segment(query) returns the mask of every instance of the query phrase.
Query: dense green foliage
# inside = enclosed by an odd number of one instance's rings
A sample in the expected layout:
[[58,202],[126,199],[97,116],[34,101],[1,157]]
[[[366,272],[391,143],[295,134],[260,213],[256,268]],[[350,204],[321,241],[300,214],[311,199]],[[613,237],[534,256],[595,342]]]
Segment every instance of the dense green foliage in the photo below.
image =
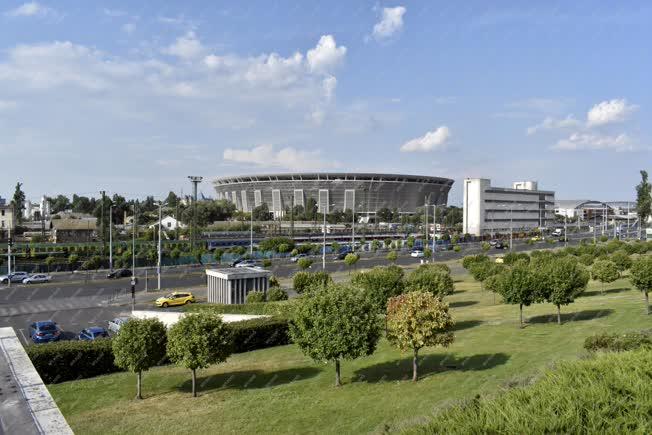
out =
[[240,353],[271,347],[285,345],[290,343],[289,333],[288,331],[289,327],[288,320],[278,317],[271,317],[267,318],[260,318],[231,323],[227,325],[231,332],[231,341],[233,345],[232,349],[233,353]]
[[513,389],[495,398],[475,398],[464,404],[452,407],[434,418],[433,422],[411,432],[425,434],[520,433],[652,433],[652,401],[649,391],[649,383],[652,376],[652,352],[645,349],[631,352],[603,354],[596,358],[571,362],[561,362],[555,369],[549,370],[532,386]]
[[462,265],[464,269],[470,270],[471,266],[475,263],[480,262],[490,261],[489,257],[483,254],[479,254],[477,255],[473,255],[465,256],[462,260]]
[[634,261],[630,270],[630,280],[633,285],[644,294],[645,298],[646,308],[648,314],[650,313],[649,298],[649,292],[652,291],[652,256],[644,256]]
[[441,268],[427,264],[423,264],[407,276],[406,291],[424,291],[432,293],[435,296],[442,298],[453,293],[454,289],[454,283],[451,275]]
[[622,249],[616,251],[610,256],[610,260],[614,262],[621,273],[629,269],[632,265],[632,260],[626,250]]
[[513,267],[505,271],[499,275],[495,275],[496,279],[494,284],[492,290],[498,293],[502,296],[504,303],[519,305],[520,321],[520,326],[523,327],[523,306],[528,306],[541,300],[541,296],[538,290],[539,282],[535,267],[529,265],[524,261],[518,261]]
[[643,347],[649,348],[652,347],[652,336],[649,330],[642,332],[630,332],[622,334],[613,334],[605,333],[593,335],[586,338],[584,344],[585,349],[592,352],[599,351],[608,351],[617,352],[633,350]]
[[297,301],[297,299],[285,301],[273,301],[260,303],[240,304],[236,305],[226,304],[196,304],[186,305],[182,308],[187,312],[206,312],[218,314],[240,314],[271,315],[290,319],[293,306]]
[[26,350],[37,371],[45,383],[50,384],[91,377],[115,372],[121,369],[115,365],[111,340],[82,341],[63,341],[37,345],[27,346]]
[[398,266],[392,265],[385,267],[377,266],[370,270],[359,272],[353,275],[351,282],[354,286],[360,287],[364,291],[365,295],[374,305],[379,312],[384,312],[389,298],[403,293],[405,285],[404,278],[404,269]]
[[557,311],[558,323],[561,324],[560,306],[572,303],[586,288],[589,278],[589,274],[584,267],[573,257],[560,257],[551,260],[544,264],[537,265],[539,274],[538,276],[540,296],[557,307]]
[[276,237],[272,238],[268,238],[263,240],[259,243],[259,250],[264,251],[268,251],[279,252],[279,248],[283,245],[285,245],[280,249],[284,252],[288,252],[295,248],[295,242],[291,239],[283,237]]
[[396,251],[391,251],[387,253],[386,258],[386,259],[392,263],[396,262],[398,255]]
[[309,268],[310,268],[313,263],[313,260],[309,258],[304,258],[306,257],[298,259],[297,264],[297,265],[301,270],[305,270]]
[[298,272],[293,275],[293,288],[297,293],[301,294],[314,287],[323,287],[332,281],[332,279],[328,273],[323,271],[316,272]]
[[601,259],[594,262],[591,268],[591,277],[595,280],[600,281],[602,284],[601,291],[604,292],[604,284],[613,282],[620,277],[620,273],[617,265],[613,261],[606,259]]
[[246,303],[248,304],[257,303],[261,303],[266,301],[265,294],[264,292],[256,291],[252,291],[248,293],[247,294],[246,299]]
[[286,300],[288,300],[288,293],[284,290],[279,287],[272,287],[268,290],[267,295],[267,300],[271,302],[281,301]]

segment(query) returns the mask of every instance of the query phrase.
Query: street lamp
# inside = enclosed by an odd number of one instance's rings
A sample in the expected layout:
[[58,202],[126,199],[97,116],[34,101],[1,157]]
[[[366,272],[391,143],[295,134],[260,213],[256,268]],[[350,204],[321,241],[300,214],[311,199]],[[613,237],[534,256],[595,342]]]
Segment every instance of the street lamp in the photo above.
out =
[[113,271],[113,253],[112,232],[112,216],[113,204],[110,205],[109,220],[109,270],[111,274]]
[[326,220],[327,210],[330,206],[334,206],[336,204],[328,204],[328,203],[323,207],[322,211],[323,219],[323,236],[322,257],[322,269],[325,270],[326,266],[326,257],[325,253],[326,247]]
[[161,235],[162,225],[162,210],[163,202],[159,202],[159,210],[158,233],[158,241],[157,252],[158,256],[157,261],[157,289],[161,291],[161,273],[162,251]]

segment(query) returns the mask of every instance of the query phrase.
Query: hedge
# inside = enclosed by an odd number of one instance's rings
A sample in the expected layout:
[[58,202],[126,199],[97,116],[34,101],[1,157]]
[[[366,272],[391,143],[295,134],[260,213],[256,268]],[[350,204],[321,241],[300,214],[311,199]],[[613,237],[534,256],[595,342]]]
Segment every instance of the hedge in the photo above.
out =
[[267,315],[275,316],[285,318],[289,318],[293,307],[296,302],[296,298],[292,300],[263,302],[259,303],[252,303],[232,305],[228,304],[192,304],[184,306],[184,311],[189,312],[209,312],[217,314],[244,314]]
[[121,370],[114,364],[114,358],[110,339],[91,341],[64,341],[28,346],[26,348],[28,354],[37,371],[45,383],[57,383],[71,380],[87,378],[119,371]]
[[239,353],[276,346],[286,345],[290,343],[288,331],[289,328],[287,319],[275,317],[269,318],[260,318],[231,323],[228,326],[232,329],[233,349],[233,353]]
[[622,334],[610,334],[606,333],[593,335],[586,338],[584,344],[584,348],[591,352],[602,351],[613,352],[617,352],[633,350],[643,347],[648,348],[652,348],[652,335],[650,331],[642,331],[640,332],[630,332]]

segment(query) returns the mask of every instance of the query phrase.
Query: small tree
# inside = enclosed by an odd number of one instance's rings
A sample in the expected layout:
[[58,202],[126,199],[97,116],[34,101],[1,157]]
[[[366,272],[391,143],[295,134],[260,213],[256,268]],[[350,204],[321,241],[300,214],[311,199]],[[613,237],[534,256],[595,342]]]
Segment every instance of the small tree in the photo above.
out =
[[129,320],[121,326],[120,331],[112,340],[112,345],[116,366],[137,374],[137,399],[142,399],[141,388],[142,372],[154,366],[162,363],[166,354],[166,327],[160,320],[152,318],[146,319],[134,319]]
[[560,306],[569,304],[586,289],[589,278],[589,274],[584,267],[571,257],[562,257],[534,267],[538,267],[537,278],[540,288],[540,294],[550,303],[554,304],[557,308],[557,318],[558,324],[561,324],[561,319]]
[[454,289],[454,283],[450,274],[440,268],[429,265],[421,265],[407,277],[407,290],[411,292],[419,291],[424,292],[428,292],[440,298],[453,293]]
[[591,275],[593,279],[601,282],[601,293],[604,294],[604,289],[605,283],[610,283],[614,281],[619,278],[620,274],[617,265],[613,261],[607,260],[598,260],[593,263],[591,270]]
[[380,247],[380,242],[377,240],[373,240],[371,243],[371,248],[374,253],[377,252]]
[[433,252],[431,248],[425,248],[424,251],[424,258],[428,259],[432,257]]
[[262,303],[266,301],[265,297],[265,293],[257,291],[252,291],[247,294],[246,298],[246,302],[247,304],[256,303]]
[[79,260],[79,256],[76,254],[71,254],[68,258],[68,264],[72,267],[73,267],[77,264]]
[[408,236],[407,241],[406,239],[406,244],[409,249],[411,249],[414,247],[415,243],[415,238],[412,236]]
[[49,274],[50,270],[51,266],[55,263],[56,259],[52,256],[48,256],[45,260],[45,263]]
[[168,335],[167,352],[171,361],[192,371],[192,395],[196,398],[196,370],[207,367],[212,364],[223,362],[230,356],[232,348],[230,331],[218,316],[206,313],[199,313],[184,316],[170,328]]
[[404,278],[404,272],[402,268],[393,265],[386,267],[377,266],[368,271],[363,272],[359,272],[353,275],[351,282],[354,285],[361,288],[364,292],[366,296],[377,308],[378,312],[385,312],[387,301],[390,297],[396,296],[403,293],[405,285]]
[[491,246],[488,242],[482,242],[481,247],[482,251],[486,252],[490,250]]
[[632,284],[644,294],[646,309],[646,313],[650,315],[649,292],[652,291],[652,256],[639,257],[636,261],[634,261],[630,270],[630,280]]
[[309,258],[307,258],[303,257],[305,258],[300,258],[297,262],[299,269],[304,270],[310,268],[313,263],[313,260]]
[[[181,252],[179,248],[177,247],[175,247],[170,253],[170,257],[176,262],[174,263],[178,262],[179,259],[181,255]],[[220,259],[217,259],[217,257],[215,257],[216,261],[220,262],[221,256],[220,254]],[[217,249],[216,252],[217,254]]]
[[288,293],[284,290],[279,287],[273,287],[268,291],[267,296],[268,301],[272,302],[273,301],[279,301],[288,300]]
[[488,261],[480,261],[472,264],[469,270],[471,274],[475,280],[481,283],[481,289],[484,290],[484,281],[490,276],[498,274],[504,270],[504,266],[499,265]]
[[335,241],[333,243],[332,241],[331,247],[332,251],[338,253],[341,247],[339,243]]
[[628,253],[624,250],[617,250],[611,255],[610,259],[615,263],[617,267],[619,272],[623,272],[631,268],[632,264],[632,260]]
[[537,278],[532,267],[528,266],[522,259],[511,268],[506,270],[502,274],[491,276],[489,286],[500,294],[506,304],[519,304],[519,327],[523,328],[523,306],[528,306],[538,301],[540,296],[536,290],[537,286],[536,282]]
[[[213,253],[213,257],[218,264],[221,263],[221,260],[223,256],[224,252],[222,249],[218,248],[216,249],[215,249]],[[177,257],[178,259],[178,254]]]
[[349,267],[349,275],[350,273],[350,269],[355,266],[359,259],[358,255],[354,253],[350,253],[345,256],[344,260],[345,264]]
[[390,238],[386,238],[384,241],[385,248],[389,249],[392,244],[392,240]]
[[390,251],[389,253],[388,251],[386,258],[389,262],[394,263],[397,261],[398,255],[396,251]]
[[332,282],[332,279],[329,274],[323,271],[316,272],[298,272],[293,275],[293,287],[296,292],[300,294],[308,291],[313,288],[322,288]]
[[441,346],[446,347],[453,342],[454,336],[451,330],[455,324],[448,310],[448,304],[428,292],[410,292],[389,299],[387,306],[387,339],[402,351],[413,350],[413,374],[412,379],[415,383],[418,378],[418,353],[421,348],[429,346]]
[[375,351],[377,343],[381,335],[381,326],[372,303],[356,288],[343,285],[332,284],[308,294],[300,302],[294,312],[293,320],[290,324],[290,334],[293,341],[301,349],[303,353],[316,361],[330,361],[335,362],[336,375],[335,380],[335,385],[340,387],[341,383],[340,363],[342,359],[355,359],[359,357],[371,355]]

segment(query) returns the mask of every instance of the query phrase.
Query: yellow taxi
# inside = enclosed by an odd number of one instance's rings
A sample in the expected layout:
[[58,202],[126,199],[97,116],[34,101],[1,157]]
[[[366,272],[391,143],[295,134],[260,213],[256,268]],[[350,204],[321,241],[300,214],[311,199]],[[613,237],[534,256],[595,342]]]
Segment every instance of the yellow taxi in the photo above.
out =
[[189,292],[173,292],[165,296],[156,299],[155,304],[156,306],[166,308],[170,306],[182,305],[195,302],[195,298],[193,294]]

